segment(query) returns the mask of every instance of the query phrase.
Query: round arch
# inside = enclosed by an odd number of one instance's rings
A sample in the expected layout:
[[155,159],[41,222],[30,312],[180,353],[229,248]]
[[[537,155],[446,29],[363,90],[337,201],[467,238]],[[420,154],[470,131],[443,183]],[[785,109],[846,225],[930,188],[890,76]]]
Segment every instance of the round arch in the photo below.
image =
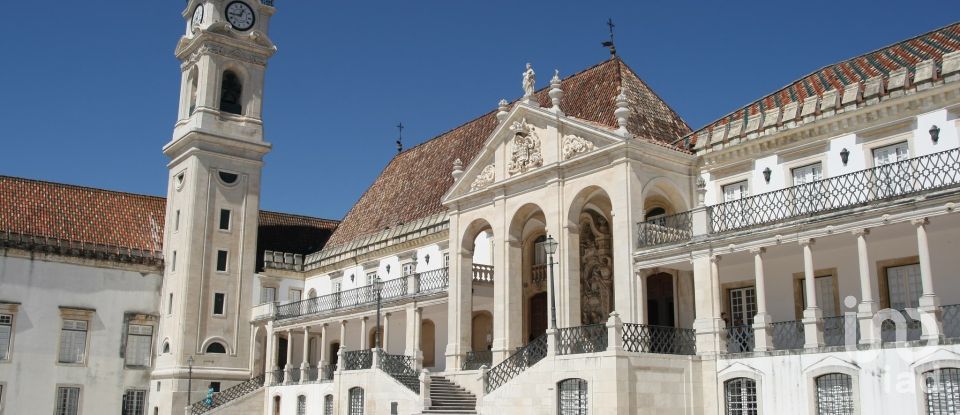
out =
[[214,336],[215,337],[210,337],[205,340],[202,344],[201,349],[205,353],[212,343],[217,343],[221,344],[224,348],[226,354],[233,354],[234,352],[231,347],[228,341],[222,337]]
[[645,184],[641,193],[642,207],[645,220],[648,213],[660,209],[663,215],[668,215],[683,212],[690,209],[690,203],[679,185],[671,179],[663,176],[659,176],[652,179]]

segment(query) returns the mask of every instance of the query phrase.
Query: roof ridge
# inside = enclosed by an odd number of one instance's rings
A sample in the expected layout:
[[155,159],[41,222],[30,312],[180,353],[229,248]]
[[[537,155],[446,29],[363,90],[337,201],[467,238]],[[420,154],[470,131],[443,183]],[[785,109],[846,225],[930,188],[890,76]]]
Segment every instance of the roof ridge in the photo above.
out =
[[274,211],[272,210],[260,209],[261,213],[275,214],[296,217],[300,218],[318,220],[336,223],[340,223],[340,220],[307,215],[296,213],[291,213]]
[[[672,114],[678,118],[684,125],[688,129],[692,132],[693,130],[687,122],[677,111],[645,81],[639,75],[635,70],[618,56],[616,58],[620,63],[621,69],[626,68],[636,79],[639,82],[652,94],[668,108]],[[622,75],[619,75],[620,70],[617,75],[621,77],[621,85],[622,83]]]
[[0,180],[5,179],[9,179],[19,181],[45,184],[72,188],[82,190],[87,190],[107,193],[127,195],[130,196],[150,198],[165,200],[167,197],[162,196],[139,193],[101,188],[89,186],[45,180],[35,179],[17,176],[0,175]]
[[797,78],[790,80],[783,86],[770,92],[764,94],[759,98],[738,106],[733,110],[724,115],[713,119],[697,129],[692,129],[689,133],[675,141],[674,143],[680,142],[684,139],[704,130],[728,118],[765,100],[769,97],[774,96],[788,89],[798,82],[813,76],[826,69],[864,58],[869,55],[877,53],[914,40],[922,38],[947,29],[960,24],[960,20],[937,28],[922,33],[909,38],[900,40],[855,56],[821,66]]

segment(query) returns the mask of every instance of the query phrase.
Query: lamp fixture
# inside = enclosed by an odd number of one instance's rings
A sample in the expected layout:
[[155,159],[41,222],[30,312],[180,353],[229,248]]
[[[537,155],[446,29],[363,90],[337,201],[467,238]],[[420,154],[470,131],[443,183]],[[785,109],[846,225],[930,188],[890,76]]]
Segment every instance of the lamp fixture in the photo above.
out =
[[767,184],[769,184],[771,178],[772,170],[768,167],[767,167],[763,170],[762,174],[763,172],[764,179]]
[[557,241],[551,236],[548,235],[544,243],[544,247],[545,251],[548,255],[552,255],[556,252],[558,245]]
[[933,125],[929,130],[930,137],[934,144],[938,143],[940,128],[935,125]]
[[844,166],[846,166],[848,162],[849,158],[850,152],[848,149],[844,148],[840,151],[841,160]]

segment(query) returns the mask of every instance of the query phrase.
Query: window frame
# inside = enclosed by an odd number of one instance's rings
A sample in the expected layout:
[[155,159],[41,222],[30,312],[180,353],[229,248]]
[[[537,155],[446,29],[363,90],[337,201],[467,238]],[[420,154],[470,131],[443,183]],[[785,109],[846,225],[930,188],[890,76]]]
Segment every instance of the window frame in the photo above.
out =
[[[230,351],[226,345],[225,342],[219,339],[212,339],[205,344],[203,348],[203,354],[207,354],[224,355],[230,354]],[[219,344],[223,348],[224,352],[220,353],[221,352],[209,352],[209,348],[215,344]]]
[[[794,286],[794,307],[796,320],[802,320],[804,311],[806,307],[805,296],[805,277],[804,272],[793,272]],[[817,278],[832,277],[833,293],[834,293],[833,304],[834,308],[837,312],[837,316],[833,317],[843,316],[843,308],[841,308],[839,284],[838,268],[830,268],[828,269],[818,269],[814,271],[815,283]],[[817,303],[819,308],[823,310],[822,304]],[[825,314],[824,317],[831,317]]]
[[7,339],[7,344],[5,345],[6,353],[4,354],[0,354],[0,363],[8,363],[12,361],[14,345],[14,341],[16,330],[16,312],[12,312],[0,308],[0,320],[4,316],[9,316],[9,323],[4,323],[0,322],[0,326],[9,327],[9,333]]
[[[232,231],[232,223],[233,219],[232,214],[232,209],[220,208],[218,216],[218,230],[222,232],[229,233]],[[226,219],[226,228],[223,227],[224,223],[224,219]],[[226,218],[223,217],[226,213]]]
[[[133,321],[126,321],[124,345],[124,368],[131,368],[148,369],[152,366],[153,360],[153,347],[154,336],[156,333],[156,327],[152,324],[143,321],[131,320]],[[130,364],[129,360],[131,355],[130,350],[131,345],[130,336],[147,337],[146,335],[137,333],[138,334],[132,334],[131,326],[145,327],[150,329],[149,337],[146,343],[147,348],[146,353],[147,361],[145,365],[134,364]]]
[[324,397],[323,415],[333,415],[334,398],[332,394],[326,394]]
[[[214,292],[211,301],[211,316],[219,318],[225,318],[227,313],[226,314],[227,302],[227,294],[220,292]],[[219,313],[217,311],[217,297],[221,298],[221,309]]]
[[[347,415],[364,415],[365,411],[365,391],[363,387],[355,386],[348,389],[347,410]],[[359,391],[359,412],[356,412],[357,407],[354,407],[354,401],[355,391]]]
[[836,373],[849,376],[851,380],[851,397],[854,407],[853,415],[860,415],[862,410],[859,380],[859,373],[857,368],[837,365],[826,365],[808,370],[806,374],[807,401],[808,415],[819,415],[819,408],[817,396],[817,387],[816,380],[825,375]]
[[[288,289],[288,293],[287,298],[288,302],[293,302],[300,301],[304,299],[303,293],[303,289],[301,288],[294,288],[292,287]],[[300,294],[296,297],[294,297],[294,293]]]
[[307,402],[306,396],[302,394],[297,396],[296,407],[296,415],[306,415]]
[[[260,291],[260,304],[264,304],[276,302],[278,301],[277,296],[279,290],[276,285],[269,285],[261,284]],[[273,290],[273,296],[272,300],[265,300],[266,294],[269,290]]]
[[[721,380],[719,384],[720,393],[723,398],[719,400],[722,407],[722,413],[726,415],[731,415],[730,410],[728,387],[732,382],[741,381],[748,381],[753,383],[754,395],[754,403],[756,407],[756,414],[762,413],[762,394],[761,383],[755,376],[742,374],[734,374],[729,377]],[[739,410],[742,412],[750,413],[750,410]],[[739,415],[743,414],[735,414]]]
[[71,411],[64,412],[60,410],[60,394],[62,389],[77,389],[76,410],[72,412],[72,415],[78,415],[82,414],[83,402],[83,386],[78,384],[57,384],[54,389],[54,414],[57,415],[63,415],[61,414],[71,415]]
[[[66,366],[86,366],[89,354],[90,344],[90,323],[95,310],[66,307],[60,307],[60,316],[61,328],[59,332],[57,346],[57,352],[55,357],[57,365]],[[61,360],[62,355],[63,341],[65,340],[64,333],[67,329],[64,327],[67,321],[72,321],[83,322],[85,326],[82,356],[79,362],[65,362]],[[69,330],[70,331],[81,331],[79,330]]]
[[[126,388],[125,387],[121,404],[121,415],[147,415],[148,389]],[[140,409],[133,408],[133,413],[128,412],[127,405],[127,397],[129,393],[141,394]],[[135,394],[134,398],[136,398]]]
[[[557,408],[556,413],[559,415],[588,415],[590,407],[589,404],[590,400],[589,395],[589,383],[587,380],[580,378],[569,378],[558,381],[556,384],[556,402]],[[577,385],[577,396],[576,401],[579,407],[573,409],[573,412],[563,412],[563,404],[564,400],[563,393],[563,385],[568,382],[575,382]]]
[[[230,260],[229,251],[225,249],[216,249],[215,271],[219,273],[229,273],[229,264]],[[223,259],[223,266],[221,269],[221,255]]]

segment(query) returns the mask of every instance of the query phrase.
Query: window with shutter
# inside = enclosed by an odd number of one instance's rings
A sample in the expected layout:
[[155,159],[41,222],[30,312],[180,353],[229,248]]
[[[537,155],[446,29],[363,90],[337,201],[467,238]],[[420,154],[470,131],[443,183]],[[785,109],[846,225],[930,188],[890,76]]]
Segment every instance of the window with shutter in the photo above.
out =
[[816,389],[817,411],[818,415],[853,415],[855,412],[852,391],[852,379],[849,375],[838,373],[833,373],[820,376],[815,379]]
[[125,358],[126,366],[145,367],[151,366],[151,350],[153,327],[148,325],[138,325],[130,324],[128,328]]
[[64,320],[62,328],[59,355],[59,363],[70,363],[75,364],[84,362],[85,351],[88,321],[80,320]]
[[12,315],[0,314],[0,360],[9,360],[10,356],[10,352],[12,335]]
[[725,402],[726,406],[725,411],[727,415],[758,415],[758,407],[756,383],[754,380],[747,378],[735,378],[724,383],[725,395]]
[[79,410],[79,406],[80,388],[76,387],[57,387],[57,398],[55,415],[77,415]]
[[125,391],[123,397],[122,410],[121,415],[144,415],[145,411],[145,404],[146,390],[129,389]]

